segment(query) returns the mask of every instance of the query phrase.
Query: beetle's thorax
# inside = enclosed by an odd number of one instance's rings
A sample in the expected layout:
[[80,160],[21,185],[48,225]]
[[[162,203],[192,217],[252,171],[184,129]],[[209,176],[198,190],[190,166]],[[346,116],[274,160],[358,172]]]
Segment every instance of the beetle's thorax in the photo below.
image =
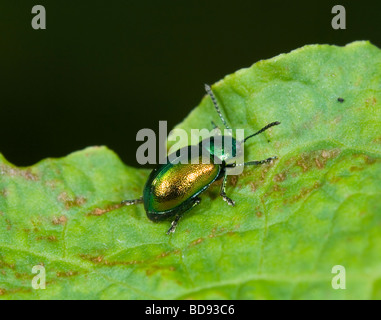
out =
[[200,147],[210,153],[210,155],[214,157],[215,160],[219,160],[221,163],[224,162],[228,163],[242,153],[243,147],[242,143],[236,140],[233,136],[225,135],[216,135],[209,138],[205,139],[200,142]]

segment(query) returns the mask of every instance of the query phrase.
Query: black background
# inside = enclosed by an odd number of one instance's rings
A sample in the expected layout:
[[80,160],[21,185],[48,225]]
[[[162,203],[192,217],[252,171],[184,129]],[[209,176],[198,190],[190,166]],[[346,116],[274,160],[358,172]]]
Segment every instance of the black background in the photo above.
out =
[[[118,153],[127,164],[136,165],[135,152],[140,143],[135,141],[137,131],[145,127],[158,131],[158,120],[167,120],[169,129],[182,120],[199,102],[204,94],[203,84],[216,82],[226,75],[260,60],[293,50],[306,44],[321,43],[344,45],[355,40],[368,40],[381,48],[380,29],[380,1],[220,1],[57,1],[1,0],[0,8],[0,152],[10,161],[18,165],[30,165],[46,157],[58,157],[91,145],[106,145]],[[346,7],[347,30],[335,30],[331,28],[332,8],[336,3]],[[31,28],[32,7],[38,4],[45,6],[47,19],[47,30],[35,30]]]

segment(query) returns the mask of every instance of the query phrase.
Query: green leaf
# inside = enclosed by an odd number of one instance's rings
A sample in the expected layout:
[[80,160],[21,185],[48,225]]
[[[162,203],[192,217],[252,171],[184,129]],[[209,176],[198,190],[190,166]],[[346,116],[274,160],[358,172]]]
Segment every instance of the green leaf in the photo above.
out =
[[[249,68],[240,70],[217,83],[213,88],[229,123],[234,129],[243,128],[249,134],[275,120],[283,123],[246,142],[245,160],[259,160],[276,155],[280,159],[269,165],[246,168],[242,175],[230,179],[226,193],[237,202],[235,208],[230,207],[218,196],[219,184],[214,185],[203,194],[201,204],[183,217],[174,235],[166,236],[169,222],[155,223],[148,220],[142,206],[119,207],[120,200],[140,197],[149,171],[126,167],[114,153],[105,147],[89,148],[60,159],[47,159],[29,168],[17,168],[0,156],[0,298],[9,299],[244,299],[320,298],[347,299],[381,299],[381,107],[381,51],[367,42],[355,42],[344,47],[312,45],[255,64]],[[209,98],[205,97],[179,127],[188,130],[195,128],[211,128],[210,120],[220,123]],[[32,266],[42,264],[46,271],[46,290],[32,289]],[[346,290],[332,288],[332,268],[337,264],[346,268]]]

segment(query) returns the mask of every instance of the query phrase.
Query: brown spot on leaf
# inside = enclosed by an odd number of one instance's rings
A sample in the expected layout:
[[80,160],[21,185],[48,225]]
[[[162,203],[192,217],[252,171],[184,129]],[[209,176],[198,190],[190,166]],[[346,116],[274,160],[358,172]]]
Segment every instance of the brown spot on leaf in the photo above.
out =
[[74,276],[79,274],[79,272],[77,271],[68,271],[66,272],[56,272],[56,276],[59,277],[69,277]]
[[117,204],[111,205],[105,208],[95,208],[95,209],[86,215],[90,216],[92,215],[95,216],[100,216],[111,211],[118,209],[124,206],[124,204],[119,203]]
[[176,268],[172,266],[166,267],[168,266],[161,266],[153,265],[149,267],[151,268],[146,270],[146,275],[149,276],[150,276],[155,273],[155,272],[168,270],[173,272],[174,270],[175,272]]
[[52,221],[53,224],[56,225],[65,225],[68,219],[66,216],[63,215],[59,217],[54,217]]
[[32,278],[33,276],[27,273],[19,273],[17,272],[14,274],[17,279],[22,280],[26,280]]
[[22,169],[3,164],[1,165],[0,166],[0,175],[6,175],[12,177],[22,177],[26,179],[26,180],[37,181],[38,179],[37,175],[33,174],[29,168],[27,169]]
[[[301,168],[302,172],[306,172],[313,168],[323,169],[329,159],[336,157],[342,152],[338,149],[331,149],[329,150],[316,150],[309,153],[303,153],[296,157],[291,158],[286,161],[286,165],[290,166],[295,165]],[[294,176],[296,176],[294,172]]]
[[230,177],[230,183],[234,188],[237,184],[238,180],[238,175],[233,175],[231,176]]
[[56,187],[56,181],[54,180],[50,180],[45,182],[46,186],[47,186],[52,189],[54,190]]
[[12,224],[10,220],[9,219],[5,219],[7,225],[7,229],[8,231],[12,229]]
[[165,257],[174,252],[169,251],[168,252],[164,252],[160,254],[155,258],[159,259]]
[[356,158],[363,158],[364,162],[364,164],[368,165],[372,165],[376,163],[376,162],[380,162],[381,160],[376,158],[371,157],[368,155],[360,153],[356,153],[358,154],[353,154],[353,157]]
[[373,143],[380,144],[381,144],[381,136],[378,137],[373,140]]
[[[267,175],[272,165],[273,167],[273,160],[272,162],[268,164],[264,164],[261,166],[262,170],[260,172],[260,177],[254,181],[249,182],[250,187],[253,193],[254,192],[266,181],[266,179]],[[247,169],[248,173],[242,173],[241,176],[244,175],[252,175],[252,171],[251,173],[249,169],[248,171]]]
[[364,156],[366,164],[371,165],[377,162],[377,159],[371,157],[367,155]]
[[342,151],[339,149],[332,149],[328,150],[322,150],[321,152],[321,156],[326,159],[329,159],[337,157],[340,153]]
[[50,242],[54,242],[58,241],[57,237],[51,235],[49,236],[40,236],[35,239],[39,241],[41,240],[45,240]]
[[281,182],[285,180],[286,178],[287,177],[285,172],[281,172],[283,173],[276,174],[273,179],[274,182]]
[[261,211],[257,211],[256,213],[257,217],[260,217],[258,218],[262,217],[263,213]]
[[15,268],[15,264],[11,263],[8,263],[4,261],[0,260],[0,268],[6,268],[13,269]]
[[212,238],[216,236],[216,234],[217,228],[215,227],[211,230],[211,234],[207,237]]
[[315,163],[317,168],[320,169],[324,168],[324,166],[321,161],[320,161],[318,157],[316,158],[315,159]]
[[352,172],[358,171],[362,171],[364,168],[359,167],[355,166],[351,166],[349,170]]
[[100,256],[96,257],[91,259],[91,260],[96,263],[98,263],[102,262],[104,257],[103,256]]
[[191,243],[190,246],[194,246],[199,244],[203,242],[204,240],[204,238],[200,238],[196,240]]
[[130,265],[142,264],[146,263],[146,264],[154,262],[173,254],[177,255],[181,253],[180,249],[176,249],[176,250],[164,252],[154,257],[152,257],[146,260],[141,260],[119,261],[110,261],[105,259],[104,256],[93,256],[85,254],[80,255],[81,258],[88,261],[98,264],[110,266],[121,265],[127,266]]
[[129,261],[111,261],[105,260],[103,256],[92,257],[87,255],[82,255],[81,257],[94,263],[99,264],[110,266],[119,265],[131,265],[143,263],[144,261],[133,260]]
[[290,198],[285,199],[284,202],[285,204],[289,203],[293,203],[297,202],[302,199],[309,195],[311,192],[319,188],[321,184],[320,183],[319,181],[316,181],[313,186],[309,188],[303,187],[298,194]]
[[82,205],[87,202],[86,198],[82,197],[83,196],[75,197],[70,197],[66,192],[62,192],[58,197],[58,200],[64,203],[66,209],[68,210],[73,207],[78,207]]
[[329,152],[326,150],[322,150],[321,156],[326,159],[329,157]]
[[[0,288],[0,296],[3,295],[7,294],[10,295],[18,293],[25,293],[27,294],[35,290],[30,286],[30,288],[20,287],[8,289],[4,289]],[[48,283],[47,281],[46,286]]]
[[[284,194],[286,189],[282,187],[278,184],[274,184],[273,187],[273,192],[275,193],[280,192],[278,193]],[[264,197],[266,197],[269,195],[265,194]]]
[[3,189],[1,190],[0,191],[0,196],[7,197],[8,196],[8,192],[7,189]]
[[309,169],[308,164],[304,158],[302,158],[297,161],[297,165],[302,168],[303,172],[305,172]]
[[365,101],[366,107],[372,106],[376,105],[377,101],[375,97],[369,97],[371,98],[367,98]]

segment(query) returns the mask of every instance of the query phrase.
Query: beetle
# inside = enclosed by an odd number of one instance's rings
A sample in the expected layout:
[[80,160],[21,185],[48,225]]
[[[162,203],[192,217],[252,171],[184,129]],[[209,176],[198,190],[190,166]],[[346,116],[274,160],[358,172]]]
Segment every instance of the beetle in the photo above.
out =
[[[281,124],[278,120],[267,125],[255,133],[246,137],[241,141],[237,141],[234,137],[223,135],[214,135],[209,138],[202,141],[197,145],[192,145],[178,150],[173,154],[169,155],[165,164],[158,165],[150,174],[145,184],[142,197],[138,199],[128,200],[124,200],[120,203],[124,205],[131,205],[143,203],[148,218],[152,221],[156,222],[164,220],[173,219],[167,234],[175,232],[178,223],[183,214],[198,205],[201,201],[200,194],[206,190],[212,183],[223,178],[220,191],[220,195],[229,205],[234,206],[235,202],[226,195],[227,169],[232,168],[237,164],[228,162],[235,158],[237,154],[243,147],[243,143],[273,126]],[[230,129],[221,112],[216,98],[210,87],[205,84],[205,90],[212,100],[214,107],[226,129]],[[259,165],[270,162],[278,157],[274,156],[263,160],[245,162],[239,165]],[[225,149],[223,142],[230,139],[231,143],[231,148]],[[212,121],[214,128],[219,128]]]

